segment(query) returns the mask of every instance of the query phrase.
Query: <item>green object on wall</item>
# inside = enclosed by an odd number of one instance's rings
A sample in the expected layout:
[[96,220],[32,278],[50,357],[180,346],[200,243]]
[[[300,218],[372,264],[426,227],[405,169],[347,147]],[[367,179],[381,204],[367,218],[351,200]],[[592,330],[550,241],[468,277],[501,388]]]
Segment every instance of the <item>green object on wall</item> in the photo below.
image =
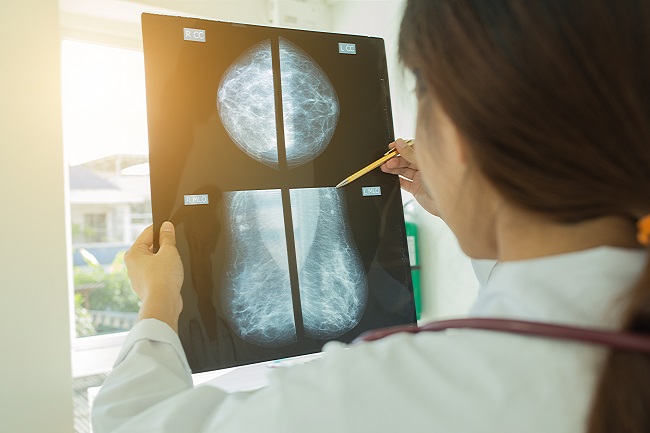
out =
[[419,321],[421,317],[421,297],[420,274],[419,254],[418,250],[417,231],[417,227],[415,223],[407,221],[405,223],[407,240],[413,285],[413,290],[416,313],[416,317]]

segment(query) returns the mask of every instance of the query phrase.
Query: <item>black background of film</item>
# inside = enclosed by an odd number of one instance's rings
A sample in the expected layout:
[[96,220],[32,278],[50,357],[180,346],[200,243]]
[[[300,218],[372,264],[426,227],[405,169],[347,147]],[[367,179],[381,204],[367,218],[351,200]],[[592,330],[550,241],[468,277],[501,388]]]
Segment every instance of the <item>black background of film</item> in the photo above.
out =
[[[291,220],[291,214],[287,212],[289,188],[332,187],[352,173],[383,155],[389,142],[394,140],[385,53],[383,39],[376,38],[245,25],[195,19],[143,14],[143,27],[153,216],[156,235],[162,222],[169,219],[176,225],[178,249],[184,264],[185,279],[182,291],[184,306],[179,322],[179,334],[193,372],[199,372],[320,351],[325,341],[308,338],[303,335],[300,307],[294,302],[298,339],[296,343],[277,348],[267,348],[245,342],[232,330],[219,304],[225,257],[223,191],[280,189],[283,194],[293,296],[296,301],[299,296]],[[330,143],[323,153],[309,162],[288,171],[283,155],[283,130],[277,129],[281,170],[276,170],[253,159],[235,145],[223,127],[217,111],[217,92],[222,75],[241,54],[262,41],[271,40],[273,54],[276,112],[280,113],[278,37],[283,37],[305,51],[324,71],[337,93],[340,109],[338,122]],[[397,178],[377,169],[344,188],[351,231],[366,271],[369,292],[366,310],[357,326],[336,339],[347,343],[366,330],[416,322],[401,198]],[[183,28],[206,29],[206,43],[183,40]],[[187,194],[209,194],[210,205],[184,206],[183,197]],[[355,43],[357,55],[338,54],[338,42]],[[360,190],[365,186],[381,186],[382,196],[363,197]],[[281,127],[282,118],[276,114],[276,120]]]

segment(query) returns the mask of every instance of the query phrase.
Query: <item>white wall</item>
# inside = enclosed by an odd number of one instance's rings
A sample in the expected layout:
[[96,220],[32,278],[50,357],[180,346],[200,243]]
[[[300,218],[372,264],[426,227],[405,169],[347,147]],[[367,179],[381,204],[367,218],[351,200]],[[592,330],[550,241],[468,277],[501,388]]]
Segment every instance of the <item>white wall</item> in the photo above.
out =
[[0,253],[0,341],[2,345],[0,360],[0,432],[72,432],[69,304],[66,253],[66,228],[64,198],[64,170],[61,134],[58,5],[57,0],[3,0],[0,4],[0,85],[2,93],[0,101],[0,195],[2,202],[0,221],[2,239]]
[[[444,222],[416,206],[415,221],[418,226],[422,294],[422,320],[426,321],[444,317],[450,317],[465,314],[475,297],[478,284],[469,260],[461,251],[454,236]],[[397,48],[399,27],[404,5],[404,0],[360,0],[352,1],[332,0],[332,30],[336,32],[361,34],[382,37],[385,41],[390,82],[393,117],[396,137],[411,138],[415,136],[416,105],[413,89],[412,76],[398,63]]]

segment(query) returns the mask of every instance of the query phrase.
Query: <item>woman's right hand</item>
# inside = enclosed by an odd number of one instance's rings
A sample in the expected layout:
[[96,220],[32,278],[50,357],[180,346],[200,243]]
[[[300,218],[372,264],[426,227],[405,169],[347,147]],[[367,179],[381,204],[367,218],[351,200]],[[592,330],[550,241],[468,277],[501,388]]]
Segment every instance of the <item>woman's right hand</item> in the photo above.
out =
[[393,158],[389,160],[381,166],[381,170],[387,173],[401,176],[399,179],[401,188],[410,193],[423,208],[433,215],[438,215],[437,211],[437,207],[432,197],[427,190],[421,179],[421,172],[418,170],[415,152],[412,146],[408,146],[403,139],[399,139],[389,144],[389,148],[397,148],[399,152],[400,156]]

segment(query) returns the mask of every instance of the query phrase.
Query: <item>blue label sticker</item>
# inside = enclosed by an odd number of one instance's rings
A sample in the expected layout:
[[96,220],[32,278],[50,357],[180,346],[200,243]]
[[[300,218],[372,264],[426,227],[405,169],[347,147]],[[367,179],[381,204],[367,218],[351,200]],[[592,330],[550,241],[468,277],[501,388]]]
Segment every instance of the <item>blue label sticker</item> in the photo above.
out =
[[374,186],[370,187],[362,187],[362,196],[381,196],[381,187],[379,186]]

